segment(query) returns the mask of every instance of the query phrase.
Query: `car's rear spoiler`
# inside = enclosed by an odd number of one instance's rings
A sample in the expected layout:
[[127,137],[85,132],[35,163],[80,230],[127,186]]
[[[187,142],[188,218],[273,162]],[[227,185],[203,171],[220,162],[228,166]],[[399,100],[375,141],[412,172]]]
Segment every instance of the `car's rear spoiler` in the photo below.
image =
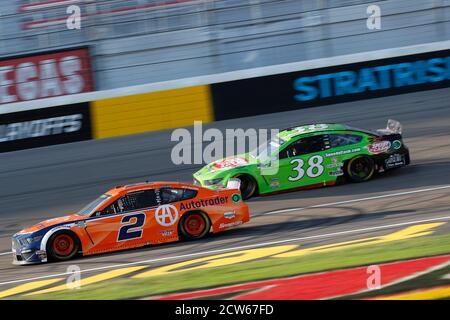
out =
[[402,126],[400,122],[392,119],[389,119],[387,123],[387,125],[385,129],[378,129],[376,132],[381,135],[384,136],[397,135],[401,135],[402,133]]

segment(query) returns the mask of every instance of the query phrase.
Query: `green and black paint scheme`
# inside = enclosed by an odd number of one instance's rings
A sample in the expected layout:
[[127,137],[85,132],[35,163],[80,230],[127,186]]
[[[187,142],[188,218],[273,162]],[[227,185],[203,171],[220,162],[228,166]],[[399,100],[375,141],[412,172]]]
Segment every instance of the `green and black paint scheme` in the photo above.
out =
[[377,173],[405,166],[410,163],[409,151],[403,141],[401,124],[394,120],[389,120],[387,128],[373,131],[359,129],[340,124],[318,124],[295,126],[281,130],[275,139],[251,152],[218,160],[205,166],[193,175],[195,183],[211,189],[218,189],[226,186],[230,178],[239,178],[241,182],[241,190],[244,200],[256,195],[265,195],[300,189],[306,189],[336,184],[343,181],[361,182],[370,180]]

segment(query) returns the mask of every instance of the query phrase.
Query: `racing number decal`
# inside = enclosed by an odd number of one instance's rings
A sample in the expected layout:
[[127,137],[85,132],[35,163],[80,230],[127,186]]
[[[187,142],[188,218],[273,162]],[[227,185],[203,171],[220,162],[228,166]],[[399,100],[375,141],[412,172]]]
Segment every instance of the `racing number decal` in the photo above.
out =
[[309,167],[307,170],[307,175],[312,178],[320,177],[319,176],[323,174],[324,168],[322,164],[323,162],[323,157],[319,155],[318,155],[310,158],[308,162]]
[[139,214],[128,215],[123,217],[121,223],[126,225],[124,225],[120,228],[118,236],[118,241],[125,241],[134,239],[141,238],[143,232],[142,228],[145,222],[146,216],[144,213],[137,213]]
[[299,180],[304,176],[305,172],[303,169],[304,161],[301,159],[293,159],[290,163],[292,164],[297,163],[297,164],[294,168],[293,166],[293,170],[297,172],[297,175],[293,177],[289,176],[288,179],[290,181],[295,181]]
[[[324,168],[322,164],[323,162],[323,156],[317,155],[309,158],[308,163],[309,167],[306,171],[307,176],[311,178],[315,178],[320,176],[324,172]],[[289,176],[288,179],[290,181],[297,181],[304,177],[305,171],[303,168],[305,162],[301,159],[294,159],[289,162],[296,165],[292,169],[298,174],[295,176]]]

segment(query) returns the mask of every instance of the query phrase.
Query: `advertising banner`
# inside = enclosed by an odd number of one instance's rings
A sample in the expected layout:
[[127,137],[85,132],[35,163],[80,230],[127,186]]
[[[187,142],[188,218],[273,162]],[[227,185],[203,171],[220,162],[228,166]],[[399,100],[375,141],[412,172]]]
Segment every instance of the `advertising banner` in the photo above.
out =
[[25,101],[88,92],[94,90],[89,53],[87,48],[73,49],[56,52],[17,57],[0,60],[0,105],[2,104]]
[[6,114],[0,115],[0,152],[5,152],[45,146],[72,142],[92,139],[92,134],[89,103],[80,103],[66,106],[46,108]]
[[450,86],[450,50],[445,50],[384,59],[367,61],[343,65],[332,66],[318,69],[305,70],[261,77],[212,84],[212,92],[215,115],[215,120],[222,120],[298,109],[385,96],[446,87]]

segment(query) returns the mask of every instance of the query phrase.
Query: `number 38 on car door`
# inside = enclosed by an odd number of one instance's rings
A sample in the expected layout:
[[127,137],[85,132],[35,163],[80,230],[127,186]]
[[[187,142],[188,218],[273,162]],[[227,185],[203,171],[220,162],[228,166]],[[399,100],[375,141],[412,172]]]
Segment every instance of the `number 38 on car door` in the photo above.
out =
[[282,189],[293,188],[291,187],[309,185],[323,182],[326,178],[324,177],[325,167],[325,159],[321,153],[324,149],[323,140],[323,135],[317,135],[299,139],[293,142],[281,151],[279,155],[279,163],[281,168],[280,172],[282,181],[281,186]]

